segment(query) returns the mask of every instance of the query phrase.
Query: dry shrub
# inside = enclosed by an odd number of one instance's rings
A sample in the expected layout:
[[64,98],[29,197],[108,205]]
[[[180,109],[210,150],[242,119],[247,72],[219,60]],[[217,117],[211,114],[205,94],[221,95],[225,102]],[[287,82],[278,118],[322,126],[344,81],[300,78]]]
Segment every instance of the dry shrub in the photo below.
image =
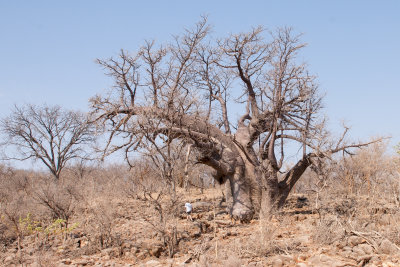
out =
[[81,208],[85,203],[82,192],[83,188],[81,180],[73,177],[63,177],[59,181],[43,173],[31,171],[14,170],[10,168],[0,170],[0,209],[2,215],[0,221],[0,235],[3,246],[9,246],[13,241],[18,240],[17,247],[19,247],[25,236],[31,236],[35,238],[28,238],[26,242],[34,244],[37,254],[45,247],[49,249],[56,239],[63,239],[68,237],[67,233],[77,225],[70,225],[70,221],[75,214],[78,207]]
[[44,207],[47,211],[51,220],[61,219],[65,220],[65,227],[68,227],[68,223],[75,212],[77,207],[83,202],[83,193],[79,183],[75,180],[70,179],[56,180],[51,177],[41,176],[35,178],[35,181],[31,180],[31,188],[28,193],[36,202],[38,204]]
[[313,192],[314,202],[311,208],[318,213],[318,220],[313,230],[313,238],[317,243],[330,244],[345,234],[354,231],[376,234],[386,238],[399,245],[399,233],[397,208],[399,201],[399,159],[398,155],[394,156],[387,153],[387,143],[382,142],[373,144],[366,148],[359,150],[357,154],[338,158],[334,161],[326,162],[323,172],[318,173],[308,170],[302,180],[296,185],[298,191],[305,193]]
[[112,247],[119,244],[119,238],[117,234],[113,231],[115,226],[115,221],[114,221],[117,216],[116,210],[116,206],[113,202],[108,199],[104,197],[100,197],[95,201],[88,208],[86,212],[86,221],[84,222],[83,231],[88,235],[90,242],[90,246],[96,250],[100,250],[106,248]]
[[147,204],[147,210],[143,214],[143,220],[148,223],[151,227],[161,238],[163,250],[167,251],[169,257],[173,257],[178,249],[181,234],[178,230],[177,218],[179,217],[180,211],[183,206],[182,202],[176,194],[171,193],[170,188],[166,187],[166,189],[160,190],[156,193],[145,191],[144,196],[141,200]]
[[34,210],[35,207],[27,195],[26,192],[28,186],[29,176],[22,172],[16,172],[10,168],[6,168],[3,166],[0,171],[0,206],[1,218],[0,216],[1,241],[4,246],[10,245],[13,241],[18,240],[18,248],[20,248],[21,241],[25,234],[24,230],[20,223],[20,219],[25,217],[30,211]]
[[[117,166],[117,168],[111,168],[115,172],[110,172],[110,168],[103,172],[108,174],[113,175],[113,186],[107,189],[118,193],[116,196],[120,197],[122,191],[125,197],[136,200],[141,202],[146,209],[139,214],[141,220],[145,221],[160,239],[161,243],[159,244],[166,253],[171,257],[177,252],[181,234],[178,229],[177,219],[180,215],[183,205],[182,201],[176,191],[175,184],[170,181],[164,180],[160,178],[159,170],[152,164],[148,160],[141,160],[135,161],[132,168]],[[115,197],[110,195],[106,198],[110,199],[107,203],[111,203],[111,199],[115,199]],[[99,222],[106,218],[102,215],[105,218],[99,218]],[[93,215],[97,212],[91,212]],[[98,229],[93,231],[99,232]],[[105,198],[104,194],[102,197]]]
[[[287,253],[292,250],[292,241],[286,240],[278,240],[277,236],[280,228],[288,227],[287,226],[289,218],[287,218],[277,213],[271,214],[269,209],[268,211],[263,211],[261,212],[257,230],[250,235],[250,238],[246,238],[243,242],[239,250],[241,255],[248,257],[258,256],[263,257],[283,253]],[[267,209],[264,206],[263,209]]]
[[256,247],[250,248],[258,255],[269,255],[274,254],[279,251],[280,253],[278,245],[276,242],[277,228],[276,221],[265,218],[260,218],[258,231],[252,237],[253,240],[251,240]]
[[338,218],[339,217],[334,216],[330,216],[322,219],[318,221],[316,226],[314,227],[313,232],[311,238],[318,244],[330,245],[331,244],[336,241],[343,239],[345,232],[343,225]]
[[127,197],[135,199],[140,198],[146,198],[145,194],[151,192],[156,192],[160,189],[164,187],[164,185],[158,175],[155,169],[151,165],[150,163],[144,160],[136,162],[133,168],[127,169],[125,177],[122,181],[120,185]]
[[361,194],[374,196],[384,195],[392,197],[399,194],[398,181],[399,177],[397,172],[398,168],[396,157],[392,156],[387,153],[387,143],[381,142],[379,143],[375,143],[361,150],[354,156],[341,158],[337,163],[334,173],[335,178],[347,186],[347,194],[354,194],[359,195]]
[[305,172],[302,178],[296,185],[295,191],[301,193],[308,193],[312,192],[320,194],[336,195],[336,198],[341,198],[348,195],[367,195],[371,197],[387,197],[387,200],[394,201],[398,201],[400,191],[399,182],[399,157],[391,155],[387,152],[388,143],[383,142],[378,142],[357,151],[356,155],[347,155],[331,160],[321,161],[321,165],[313,166]]

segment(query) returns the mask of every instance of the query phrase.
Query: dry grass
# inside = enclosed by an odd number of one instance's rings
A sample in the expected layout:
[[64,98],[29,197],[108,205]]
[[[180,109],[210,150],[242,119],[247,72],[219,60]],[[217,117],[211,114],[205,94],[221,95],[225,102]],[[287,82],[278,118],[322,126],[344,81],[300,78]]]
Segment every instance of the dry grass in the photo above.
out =
[[[361,234],[373,244],[386,239],[400,247],[400,213],[398,209],[398,195],[397,158],[387,156],[380,147],[373,147],[346,161],[340,160],[330,166],[329,176],[323,180],[310,172],[297,187],[297,194],[292,195],[284,209],[268,219],[259,219],[248,224],[232,224],[225,210],[225,203],[220,204],[223,196],[221,187],[203,189],[195,187],[187,189],[179,188],[174,193],[168,185],[159,180],[157,175],[144,164],[130,170],[121,166],[91,167],[87,170],[69,168],[60,181],[52,180],[42,173],[19,171],[0,166],[0,211],[0,261],[11,255],[13,259],[10,263],[19,264],[30,264],[35,261],[43,265],[56,263],[65,258],[78,259],[87,256],[103,261],[139,263],[154,258],[186,261],[204,266],[239,266],[255,262],[270,264],[269,259],[282,255],[292,263],[298,258],[305,259],[311,256],[311,251],[318,252],[322,247],[332,251],[337,243],[352,235]],[[183,206],[185,202],[208,204],[197,209],[193,215],[194,222],[187,221]],[[378,161],[377,165],[370,165],[374,158]],[[64,219],[58,225],[56,219]],[[54,229],[47,232],[42,229]],[[371,182],[369,187],[366,178]]]

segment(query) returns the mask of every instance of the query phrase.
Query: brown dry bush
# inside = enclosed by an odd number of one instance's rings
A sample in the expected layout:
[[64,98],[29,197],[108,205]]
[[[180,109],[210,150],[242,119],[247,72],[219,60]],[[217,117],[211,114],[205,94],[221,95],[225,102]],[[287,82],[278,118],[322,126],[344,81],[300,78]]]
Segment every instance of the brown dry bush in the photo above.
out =
[[[140,214],[144,220],[158,236],[161,242],[161,250],[166,252],[169,257],[173,257],[178,250],[182,234],[179,230],[178,225],[178,219],[181,213],[183,207],[183,203],[179,194],[176,193],[176,189],[169,183],[165,182],[164,185],[160,185],[155,188],[154,184],[149,187],[142,183],[140,185],[141,192],[136,192],[139,194],[137,198],[143,203],[146,210]],[[147,176],[150,181],[156,179],[155,177]]]
[[125,194],[128,198],[137,199],[146,199],[146,193],[159,191],[163,186],[162,180],[158,178],[157,172],[154,167],[151,163],[145,160],[139,160],[135,162],[133,169],[127,169],[123,180],[122,178],[120,182],[120,186]]
[[103,249],[116,246],[120,244],[120,240],[118,234],[114,230],[115,224],[115,220],[117,217],[116,206],[113,202],[109,202],[106,198],[102,198],[93,203],[88,207],[82,229],[85,233],[89,240],[88,249],[93,251],[94,253]]
[[[79,185],[80,198],[75,209],[76,216],[73,216],[79,224],[78,230],[82,240],[81,246],[82,248],[81,254],[89,255],[101,251],[102,249],[119,246],[121,242],[119,235],[115,230],[117,218],[123,216],[117,212],[118,201],[121,202],[121,194],[124,190],[124,183],[129,174],[129,169],[124,166],[116,164],[110,164],[105,166],[88,166],[89,170],[81,170],[81,165],[77,170],[73,168],[69,168],[69,180],[75,180],[75,185]],[[84,172],[84,175],[79,175]]]
[[[11,253],[13,247],[17,248],[23,246],[19,263],[28,263],[34,259],[29,254],[40,255],[43,259],[51,256],[54,248],[62,245],[64,255],[70,257],[76,257],[80,255],[96,253],[105,248],[121,246],[123,241],[116,229],[117,221],[125,215],[118,211],[119,203],[124,202],[125,195],[121,193],[126,186],[127,178],[135,174],[127,168],[119,165],[110,165],[103,167],[89,166],[88,171],[80,166],[76,170],[74,165],[67,168],[58,181],[50,177],[46,173],[29,171],[19,171],[1,166],[0,171],[0,208],[1,214],[0,225],[1,251]],[[57,230],[57,234],[46,234],[44,229],[50,226],[63,227],[63,230]],[[54,224],[56,220],[62,223]],[[150,181],[145,180],[151,184],[155,184]]]
[[28,192],[29,196],[39,205],[43,206],[47,211],[51,220],[63,219],[65,222],[65,227],[68,228],[69,221],[75,213],[76,209],[83,201],[83,193],[79,183],[74,179],[64,179],[56,180],[51,177],[41,176],[35,178],[35,180],[30,180],[31,188]]
[[393,156],[387,153],[387,143],[381,142],[373,144],[366,148],[360,150],[356,155],[349,157],[343,157],[337,164],[335,172],[336,179],[338,179],[346,185],[349,194],[377,196],[383,194],[390,197],[398,196],[398,176],[397,172],[398,168],[396,157]]
[[[2,244],[5,249],[12,246],[13,241],[17,240],[16,245],[18,249],[25,242],[24,246],[29,247],[33,247],[35,253],[43,253],[50,248],[58,238],[60,242],[68,237],[67,233],[76,226],[71,227],[70,221],[75,215],[78,209],[82,209],[85,204],[84,198],[82,192],[85,188],[79,180],[72,177],[63,176],[62,179],[56,180],[45,173],[30,171],[15,170],[10,167],[6,173],[2,168],[0,180],[0,207],[2,216],[0,221],[1,227]],[[33,238],[26,238],[29,236]]]
[[307,182],[302,184],[303,190],[317,192],[315,199],[315,207],[319,217],[317,224],[314,228],[313,238],[317,243],[330,244],[348,234],[356,232],[371,233],[382,238],[387,238],[396,244],[400,244],[400,229],[396,222],[400,219],[400,215],[397,208],[399,187],[398,164],[398,157],[387,154],[387,143],[376,143],[367,148],[360,150],[358,154],[340,158],[330,164],[328,172],[323,181],[323,186],[318,188],[318,177],[309,174]]
[[2,166],[0,176],[0,207],[1,215],[0,219],[1,231],[1,242],[4,247],[10,245],[13,241],[17,240],[17,246],[20,250],[22,238],[26,235],[25,230],[20,223],[21,218],[25,218],[28,213],[35,210],[35,206],[26,194],[30,177],[26,173],[13,170],[13,169]]
[[177,221],[183,209],[183,203],[180,196],[177,192],[177,184],[179,187],[179,174],[183,173],[179,164],[174,168],[171,179],[174,180],[161,179],[159,166],[157,166],[146,157],[133,163],[130,169],[125,168],[124,175],[120,176],[118,184],[124,193],[125,197],[139,201],[145,210],[138,214],[140,218],[135,218],[142,220],[149,226],[159,239],[158,244],[152,244],[161,249],[157,252],[151,252],[158,256],[162,253],[164,253],[171,257],[177,252],[182,233],[180,232]]

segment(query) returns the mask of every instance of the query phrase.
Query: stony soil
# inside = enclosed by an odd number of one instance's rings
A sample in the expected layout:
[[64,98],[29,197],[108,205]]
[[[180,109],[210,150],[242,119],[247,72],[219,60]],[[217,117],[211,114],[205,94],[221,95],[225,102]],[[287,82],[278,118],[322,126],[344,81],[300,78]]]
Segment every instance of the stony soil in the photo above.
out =
[[[273,217],[270,221],[254,220],[247,224],[242,224],[230,220],[224,206],[220,204],[222,195],[219,189],[211,189],[203,194],[194,189],[181,195],[182,212],[179,217],[167,222],[176,227],[176,238],[179,242],[172,258],[169,257],[168,248],[163,241],[163,235],[156,231],[153,223],[157,221],[153,213],[147,213],[151,204],[138,199],[122,199],[114,201],[115,212],[109,232],[104,234],[104,247],[94,243],[94,234],[86,230],[105,226],[104,222],[91,221],[84,213],[79,213],[73,221],[78,222],[79,226],[68,234],[50,235],[45,239],[37,234],[26,236],[21,243],[22,248],[18,251],[17,242],[3,248],[0,257],[0,265],[5,266],[151,266],[297,266],[400,266],[400,249],[393,240],[382,234],[379,227],[384,227],[384,220],[389,225],[397,223],[390,215],[396,213],[398,208],[392,205],[377,202],[365,214],[368,224],[361,227],[352,226],[354,215],[348,199],[337,200],[328,207],[321,204],[316,208],[314,196],[293,194],[285,208]],[[194,207],[193,221],[187,218],[183,211],[185,202],[192,202]]]

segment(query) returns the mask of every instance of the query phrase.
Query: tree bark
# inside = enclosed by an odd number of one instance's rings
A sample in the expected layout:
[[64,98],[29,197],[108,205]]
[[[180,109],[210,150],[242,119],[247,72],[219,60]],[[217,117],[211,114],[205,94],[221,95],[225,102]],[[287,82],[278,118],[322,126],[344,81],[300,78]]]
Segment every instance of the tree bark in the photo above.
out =
[[254,214],[254,210],[253,205],[251,194],[251,187],[247,177],[244,176],[245,172],[243,166],[237,166],[234,173],[228,176],[227,183],[229,183],[230,190],[230,194],[232,197],[232,205],[230,209],[230,213],[232,217],[241,221],[247,221],[251,220]]
[[226,176],[224,180],[225,186],[227,206],[228,210],[232,217],[243,222],[249,222],[256,214],[263,218],[270,218],[273,213],[283,206],[288,196],[295,184],[300,178],[308,167],[312,164],[310,157],[306,157],[301,160],[284,176],[282,181],[278,181],[278,172],[273,169],[272,165],[267,162],[262,166],[254,167],[245,159],[239,157],[236,161],[233,173]]

